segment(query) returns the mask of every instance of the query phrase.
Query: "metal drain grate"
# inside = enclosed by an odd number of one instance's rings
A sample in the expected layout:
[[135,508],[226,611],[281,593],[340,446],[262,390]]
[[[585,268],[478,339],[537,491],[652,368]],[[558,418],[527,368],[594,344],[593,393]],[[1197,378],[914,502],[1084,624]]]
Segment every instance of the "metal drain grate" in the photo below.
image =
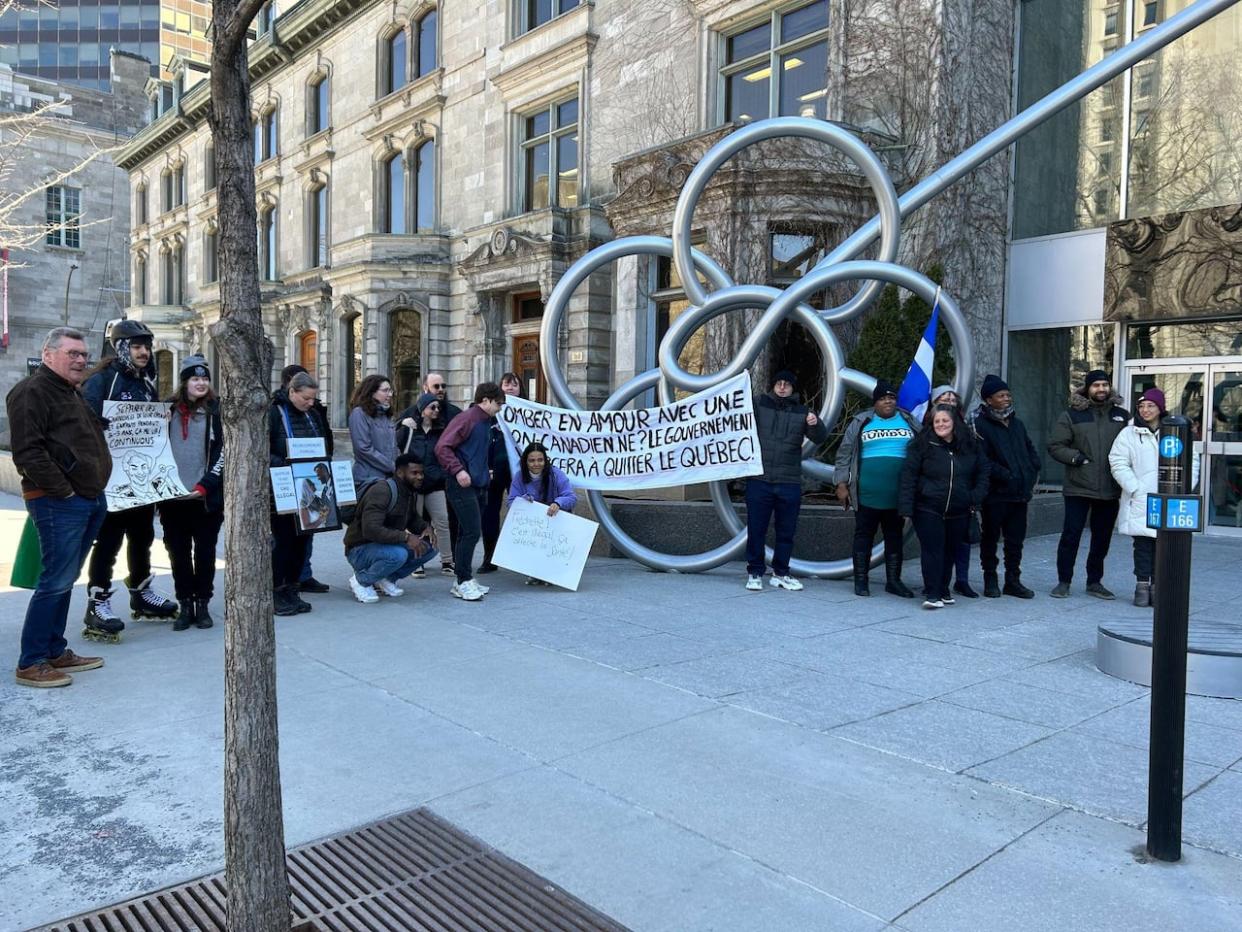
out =
[[[621,926],[539,876],[422,808],[290,852],[287,859],[294,929],[321,932],[455,932],[626,932]],[[218,874],[44,927],[45,932],[225,932],[225,888],[223,874]]]

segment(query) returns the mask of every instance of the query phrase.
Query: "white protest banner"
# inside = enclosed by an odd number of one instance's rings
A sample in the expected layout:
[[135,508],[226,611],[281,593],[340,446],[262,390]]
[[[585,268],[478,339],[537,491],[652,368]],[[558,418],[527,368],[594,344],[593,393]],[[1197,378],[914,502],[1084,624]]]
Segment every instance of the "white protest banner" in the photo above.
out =
[[109,513],[186,496],[190,494],[181,482],[169,441],[169,404],[156,402],[104,401],[102,415],[108,422],[105,437],[113,460],[112,471],[105,492]]
[[598,527],[597,523],[563,511],[549,518],[547,505],[518,498],[510,507],[500,534],[493,560],[497,564],[518,573],[536,578],[576,592]]
[[574,412],[509,396],[497,416],[504,428],[512,462],[517,464],[521,450],[533,440],[547,447],[550,461],[565,472],[574,487],[586,489],[629,490],[667,487],[762,474],[762,467],[748,374],[742,373],[719,386],[662,407],[635,410]]
[[270,467],[269,471],[276,510],[278,514],[292,514],[298,511],[298,501],[291,467]]

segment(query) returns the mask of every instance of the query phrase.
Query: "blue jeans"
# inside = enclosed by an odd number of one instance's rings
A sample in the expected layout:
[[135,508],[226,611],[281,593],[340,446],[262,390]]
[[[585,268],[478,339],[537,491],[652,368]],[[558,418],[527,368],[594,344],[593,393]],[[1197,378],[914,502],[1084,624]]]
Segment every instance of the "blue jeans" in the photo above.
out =
[[404,545],[375,543],[365,543],[351,548],[346,553],[347,560],[355,571],[355,577],[361,585],[370,586],[385,578],[395,583],[415,571],[437,555],[435,548],[430,548],[422,555],[415,554]]
[[303,583],[313,577],[311,563],[313,548],[313,544],[314,534],[306,536],[305,557],[299,577],[298,583]]
[[747,570],[750,575],[763,576],[766,566],[764,547],[768,526],[775,514],[775,536],[772,569],[774,575],[785,576],[789,574],[789,566],[801,502],[802,491],[799,483],[773,483],[757,478],[748,478],[746,485],[745,497],[747,509]]
[[21,637],[20,669],[61,656],[67,645],[64,635],[73,587],[107,514],[104,496],[92,499],[75,495],[68,499],[41,497],[26,501],[27,510],[38,531],[43,571],[28,605]]

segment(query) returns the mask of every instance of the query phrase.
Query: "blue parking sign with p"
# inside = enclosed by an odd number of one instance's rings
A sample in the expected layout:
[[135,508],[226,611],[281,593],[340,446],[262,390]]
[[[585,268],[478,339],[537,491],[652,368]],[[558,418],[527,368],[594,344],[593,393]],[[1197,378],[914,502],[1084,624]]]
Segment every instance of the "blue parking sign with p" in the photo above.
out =
[[1166,435],[1160,439],[1160,455],[1165,458],[1171,459],[1176,458],[1181,454],[1183,447],[1181,439],[1174,435]]

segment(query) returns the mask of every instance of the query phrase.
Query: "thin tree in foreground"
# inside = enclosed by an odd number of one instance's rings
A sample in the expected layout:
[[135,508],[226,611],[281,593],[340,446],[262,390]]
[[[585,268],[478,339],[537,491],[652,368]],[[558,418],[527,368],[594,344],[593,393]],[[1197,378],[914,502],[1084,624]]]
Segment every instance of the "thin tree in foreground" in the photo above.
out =
[[214,139],[217,174],[221,319],[210,330],[223,375],[222,408],[229,506],[226,519],[225,762],[224,778],[226,878],[228,893],[228,928],[234,932],[287,932],[290,926],[279,767],[268,491],[268,410],[273,351],[262,324],[258,271],[254,170],[251,130],[247,32],[264,0],[215,0],[208,119]]

